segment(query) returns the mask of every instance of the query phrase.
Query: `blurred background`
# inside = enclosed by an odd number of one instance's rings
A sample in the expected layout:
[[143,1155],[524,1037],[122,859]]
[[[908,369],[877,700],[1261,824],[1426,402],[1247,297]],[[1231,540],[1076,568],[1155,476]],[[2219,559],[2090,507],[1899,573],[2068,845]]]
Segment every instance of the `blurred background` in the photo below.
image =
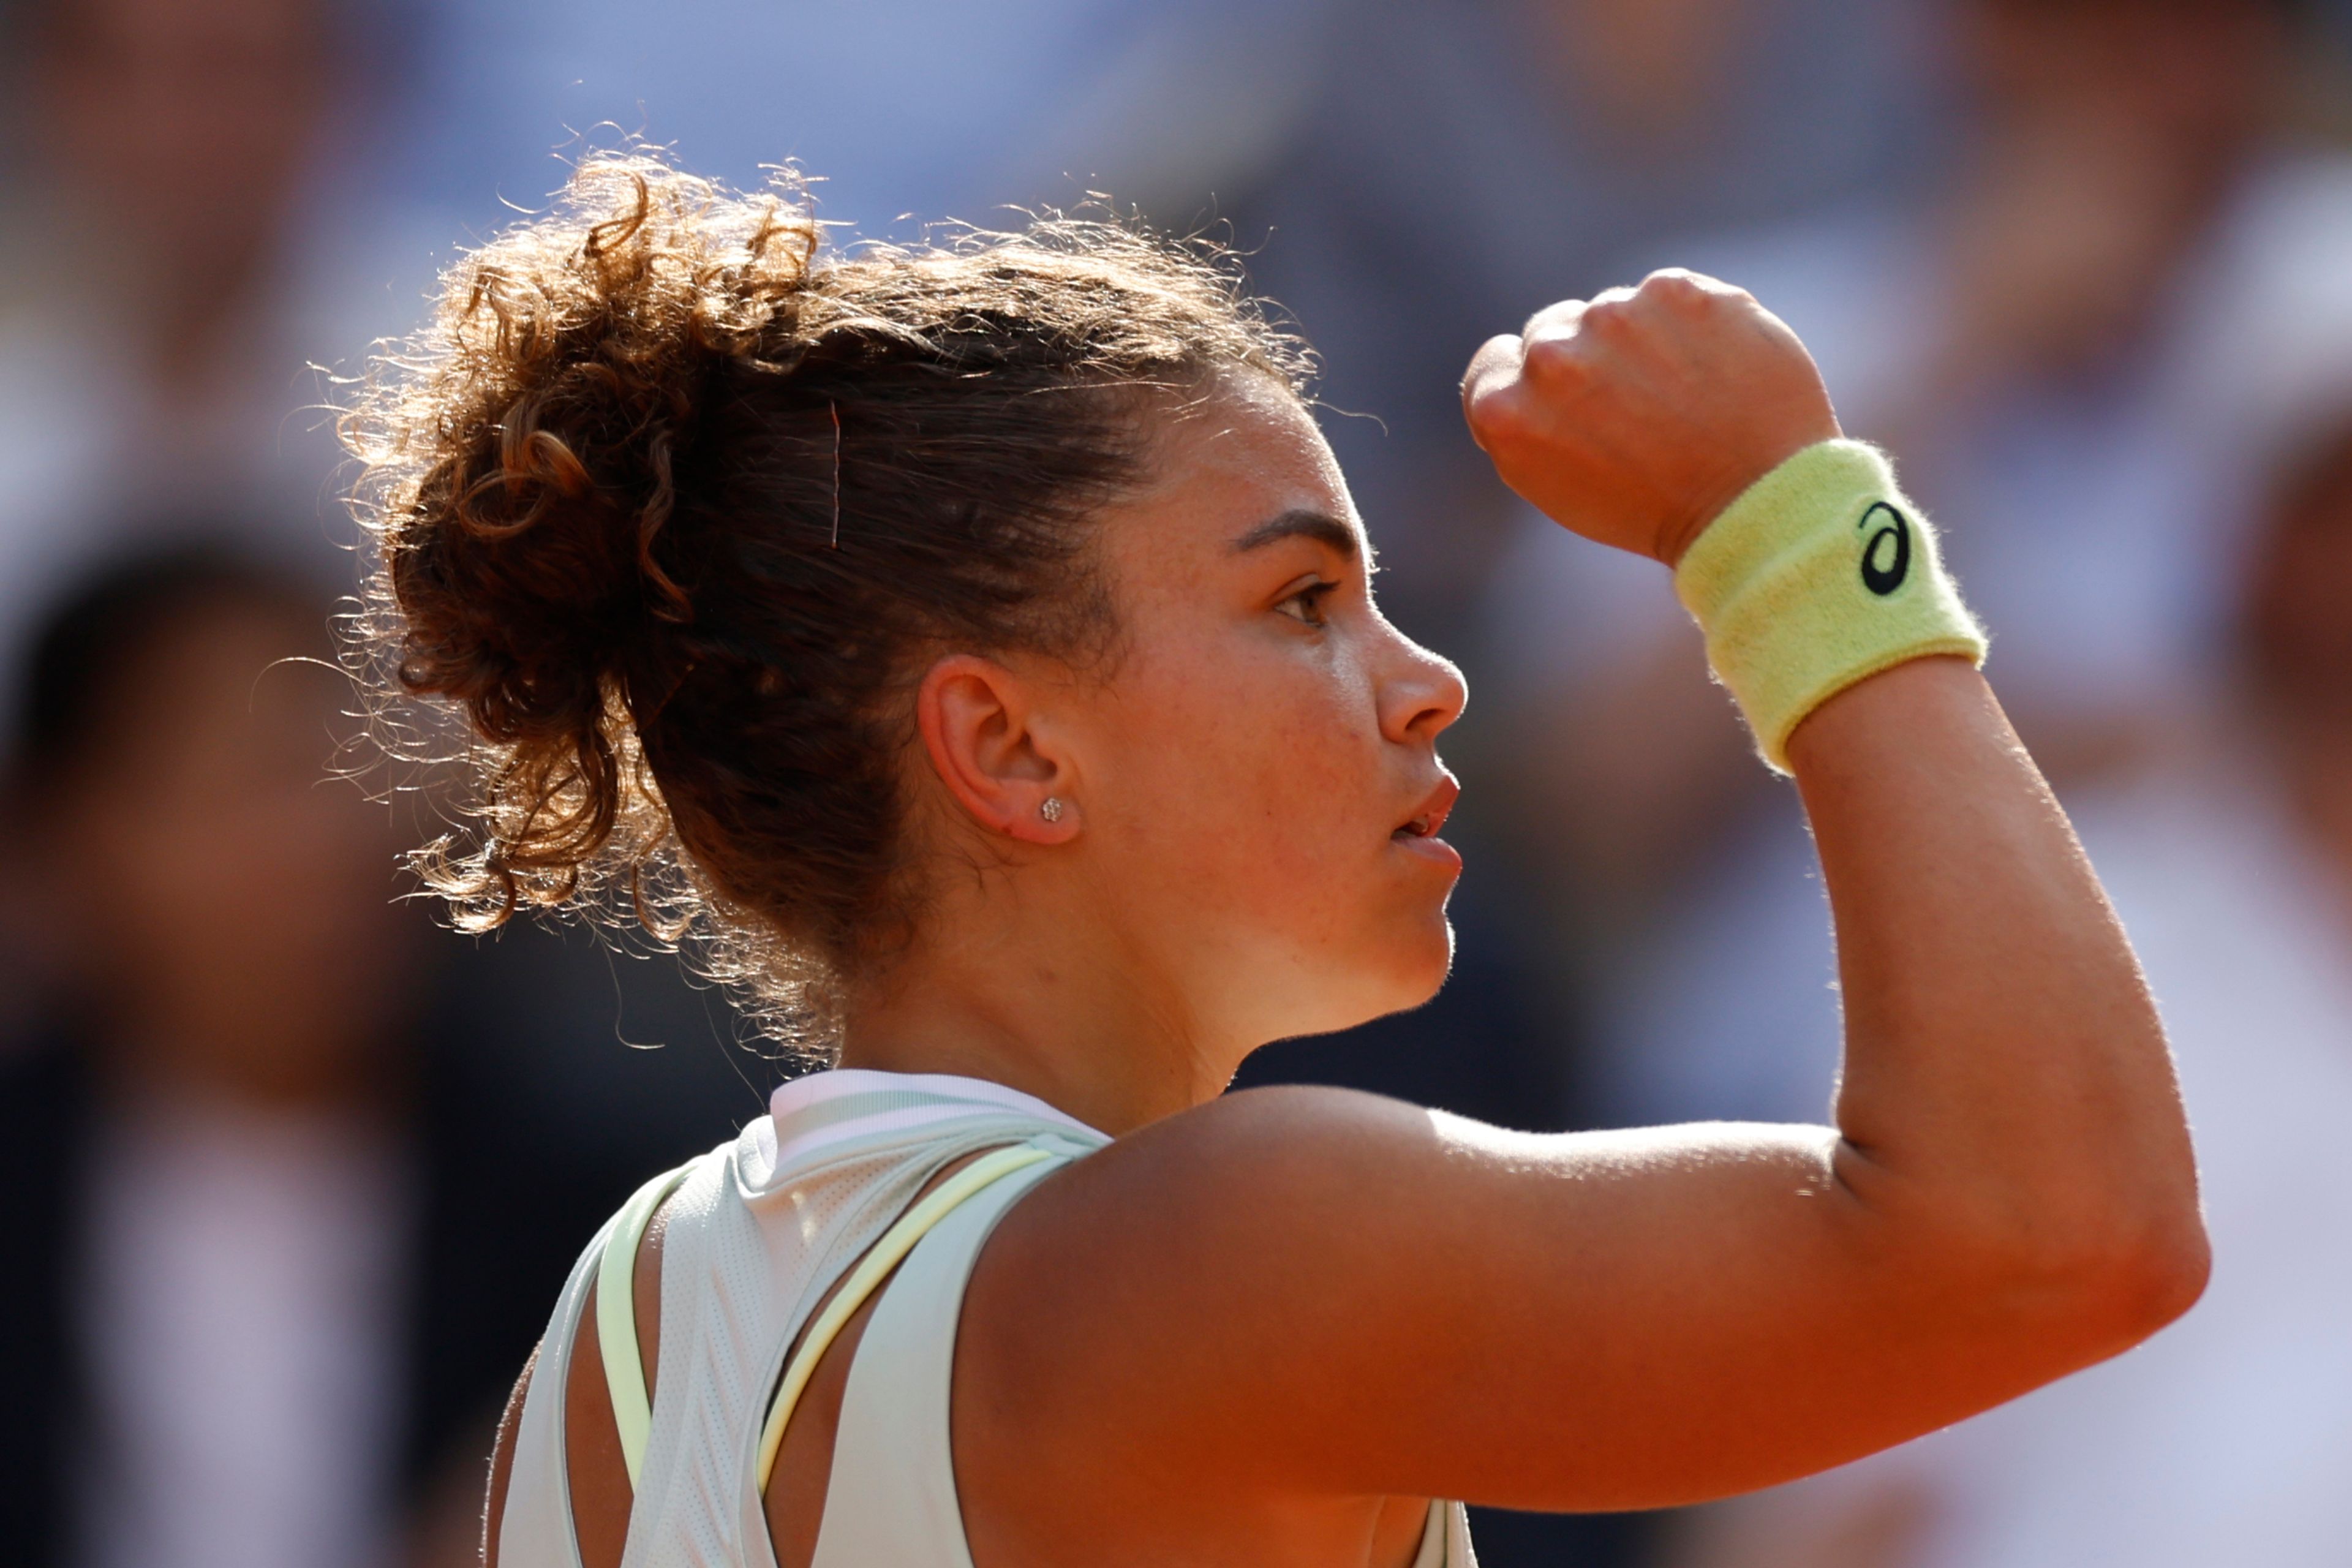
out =
[[2268,0],[0,0],[0,1175],[12,1214],[0,1318],[0,1561],[30,1568],[380,1568],[473,1562],[491,1424],[578,1246],[634,1184],[756,1117],[782,1069],[675,968],[560,930],[451,935],[394,871],[424,824],[326,777],[352,697],[327,668],[327,616],[356,570],[328,404],[376,338],[417,325],[437,267],[561,184],[564,158],[636,132],[738,184],[790,157],[818,177],[823,216],[871,237],[1108,192],[1167,227],[1223,235],[1325,354],[1324,416],[1384,558],[1391,614],[1469,668],[1475,698],[1448,752],[1466,781],[1457,976],[1432,1007],[1345,1036],[1271,1047],[1244,1077],[1351,1082],[1530,1129],[1826,1113],[1838,1029],[1828,921],[1794,795],[1759,768],[1658,567],[1570,541],[1501,489],[1461,431],[1453,387],[1472,348],[1543,304],[1684,263],[1749,286],[1813,345],[1850,431],[1891,447],[1995,637],[1991,669],[2137,934],[2180,1053],[2221,1268],[2202,1306],[2144,1349],[1980,1419],[1816,1481],[1686,1514],[1558,1520],[1480,1510],[1487,1568],[2029,1568],[2352,1563],[2352,6]]

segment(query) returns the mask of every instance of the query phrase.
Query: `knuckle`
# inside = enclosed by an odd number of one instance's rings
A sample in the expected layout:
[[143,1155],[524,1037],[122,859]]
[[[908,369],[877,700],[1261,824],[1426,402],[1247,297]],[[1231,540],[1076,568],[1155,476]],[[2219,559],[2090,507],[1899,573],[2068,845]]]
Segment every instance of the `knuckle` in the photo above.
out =
[[1530,316],[1522,330],[1523,335],[1530,338],[1542,334],[1572,330],[1586,307],[1583,300],[1567,300],[1548,306]]
[[1619,342],[1638,327],[1637,296],[1598,300],[1586,311],[1582,324],[1586,332],[1604,342]]
[[1664,308],[1685,313],[1705,310],[1717,302],[1719,291],[1706,279],[1685,269],[1669,268],[1652,273],[1642,284],[1641,294],[1644,299]]
[[1528,374],[1536,379],[1551,382],[1572,378],[1583,373],[1583,356],[1579,353],[1577,338],[1564,333],[1544,333],[1527,341],[1523,360]]

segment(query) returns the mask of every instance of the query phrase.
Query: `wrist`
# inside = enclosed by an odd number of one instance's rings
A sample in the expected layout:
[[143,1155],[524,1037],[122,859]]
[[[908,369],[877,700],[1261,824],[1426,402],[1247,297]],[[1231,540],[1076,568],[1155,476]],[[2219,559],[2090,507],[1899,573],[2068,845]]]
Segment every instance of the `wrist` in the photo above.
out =
[[1678,568],[1692,545],[1746,493],[1797,454],[1815,446],[1843,438],[1843,430],[1832,416],[1726,459],[1698,489],[1696,500],[1685,514],[1660,532],[1657,557],[1670,568]]
[[1738,701],[1768,765],[1788,772],[1787,739],[1811,712],[1846,688],[1901,662],[1944,654],[1981,663],[1986,639],[1942,566],[1933,526],[1898,489],[1885,455],[1862,443],[1840,439],[1808,445],[1748,487],[1688,545],[1675,568],[1676,593],[1706,633],[1711,668]]

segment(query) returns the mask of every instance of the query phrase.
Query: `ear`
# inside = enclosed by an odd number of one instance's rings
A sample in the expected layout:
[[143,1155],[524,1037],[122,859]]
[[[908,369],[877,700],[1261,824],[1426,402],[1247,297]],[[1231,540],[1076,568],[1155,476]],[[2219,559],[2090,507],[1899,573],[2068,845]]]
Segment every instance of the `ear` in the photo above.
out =
[[[918,726],[933,769],[967,815],[986,829],[1026,842],[1045,845],[1066,843],[1080,831],[1080,811],[1072,796],[1073,773],[1067,760],[1041,731],[1030,685],[1000,664],[973,655],[957,654],[940,659],[925,674],[915,697]],[[1044,813],[1049,797],[1060,803],[1052,821]]]

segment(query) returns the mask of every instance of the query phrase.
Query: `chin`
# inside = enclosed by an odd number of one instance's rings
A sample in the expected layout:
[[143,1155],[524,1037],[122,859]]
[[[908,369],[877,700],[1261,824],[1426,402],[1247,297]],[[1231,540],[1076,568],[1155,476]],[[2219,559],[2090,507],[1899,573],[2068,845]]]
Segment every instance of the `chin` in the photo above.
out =
[[1408,997],[1388,1011],[1400,1011],[1418,1007],[1433,999],[1449,978],[1454,952],[1454,933],[1449,919],[1442,907],[1427,923],[1399,968],[1399,976],[1412,975]]
[[1247,988],[1257,1000],[1275,1005],[1255,1021],[1263,1041],[1332,1034],[1423,1005],[1439,993],[1451,970],[1455,938],[1443,900],[1414,896],[1401,900],[1391,889],[1356,898],[1349,906],[1360,916],[1351,931],[1318,953],[1302,952],[1277,936],[1258,950],[1289,951],[1291,961],[1256,971],[1260,982]]
[[1454,931],[1442,908],[1433,915],[1414,921],[1403,930],[1391,930],[1373,947],[1370,960],[1360,970],[1349,988],[1348,1017],[1327,1026],[1329,1032],[1350,1027],[1387,1016],[1416,1009],[1431,1001],[1442,988],[1450,973],[1454,949]]

